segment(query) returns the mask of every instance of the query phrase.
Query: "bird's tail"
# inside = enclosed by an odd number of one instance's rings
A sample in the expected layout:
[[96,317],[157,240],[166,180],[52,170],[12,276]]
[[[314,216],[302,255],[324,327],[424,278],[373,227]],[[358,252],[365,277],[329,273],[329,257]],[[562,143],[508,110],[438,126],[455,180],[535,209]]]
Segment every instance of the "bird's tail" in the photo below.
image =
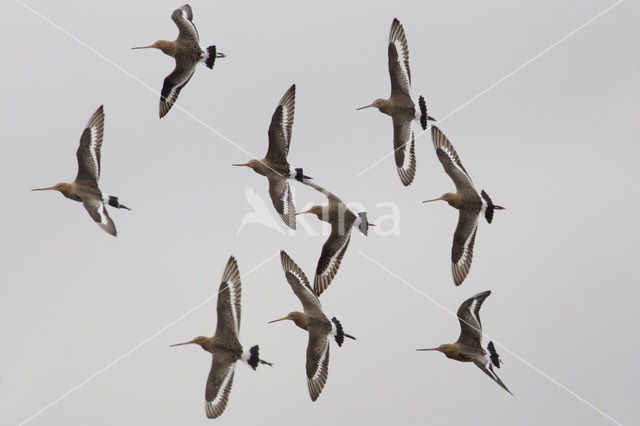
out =
[[206,52],[204,58],[206,66],[211,69],[213,68],[216,58],[223,58],[227,56],[225,54],[221,52],[217,52],[216,46],[215,45],[211,45],[206,48]]
[[423,95],[419,96],[418,102],[420,110],[420,123],[423,130],[426,130],[427,128],[428,121],[436,121],[434,118],[428,115],[427,110],[426,102],[423,96],[421,96]]
[[307,179],[308,180],[314,179],[312,177],[304,175],[303,169],[301,168],[295,168],[295,173],[290,173],[290,177],[304,183]]
[[260,364],[264,364],[272,366],[273,364],[263,360],[259,359],[259,346],[255,345],[250,348],[248,352],[243,352],[242,358],[254,371],[258,366]]
[[484,208],[485,217],[488,223],[491,223],[493,218],[494,210],[501,210],[505,209],[502,206],[494,205],[491,199],[488,195],[484,190],[481,190],[481,195],[486,204]]
[[120,203],[119,202],[118,197],[112,196],[108,196],[106,202],[107,200],[108,205],[112,206],[112,207],[125,209],[127,210],[131,210],[131,209],[124,205]]
[[330,320],[333,322],[332,333],[338,346],[342,346],[345,337],[349,338],[356,341],[356,338],[350,335],[345,333],[341,324],[335,316]]
[[359,216],[358,220],[356,224],[358,228],[365,236],[368,235],[368,228],[371,226],[375,226],[375,224],[368,222],[367,213],[368,212],[362,212],[358,213],[358,217]]
[[490,341],[487,346],[488,352],[489,350],[490,360],[491,362],[495,367],[500,368],[500,364],[502,363],[502,360],[500,359],[498,354],[492,341]]

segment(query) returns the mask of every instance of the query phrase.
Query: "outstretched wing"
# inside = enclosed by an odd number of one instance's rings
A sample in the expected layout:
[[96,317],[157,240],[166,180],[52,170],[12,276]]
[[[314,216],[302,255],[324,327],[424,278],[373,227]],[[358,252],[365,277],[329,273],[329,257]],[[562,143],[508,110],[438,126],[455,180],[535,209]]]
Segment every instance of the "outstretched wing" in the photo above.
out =
[[189,40],[197,42],[199,41],[199,35],[197,30],[192,21],[193,15],[190,5],[186,4],[172,12],[171,18],[176,24],[179,30],[178,40]]
[[228,261],[224,270],[219,289],[217,303],[217,324],[215,334],[216,336],[228,339],[238,339],[240,326],[241,312],[241,281],[239,271],[235,257],[231,256]]
[[391,97],[404,96],[409,96],[409,91],[411,83],[411,74],[409,64],[409,54],[408,45],[402,24],[394,17],[390,31],[388,51],[388,64],[391,83]]
[[[397,170],[403,185],[407,186],[411,184],[415,176],[416,170],[415,143],[414,134],[410,127],[410,121],[403,116],[395,115],[392,116],[394,131],[394,151]],[[407,160],[405,157],[406,145],[409,145],[409,156]]]
[[75,182],[98,189],[98,180],[100,176],[100,169],[101,149],[103,140],[104,128],[104,110],[102,104],[94,113],[86,125],[81,137],[79,146],[76,153],[78,164],[78,171]]
[[482,329],[479,312],[483,302],[491,293],[491,291],[484,291],[473,296],[462,303],[458,310],[457,315],[461,328],[461,332],[457,342],[463,345],[474,348],[481,348]]
[[332,226],[332,230],[330,235],[324,244],[322,250],[317,266],[314,282],[314,293],[319,296],[329,285],[337,273],[350,241],[351,231],[351,225],[340,233],[337,226]]
[[184,86],[188,83],[195,71],[196,62],[188,64],[182,61],[176,61],[176,65],[172,73],[167,76],[164,81],[159,106],[159,112],[160,118],[164,117],[168,112],[176,101],[180,92]]
[[289,184],[285,178],[281,176],[273,174],[267,175],[269,186],[269,193],[274,207],[282,219],[284,223],[292,229],[296,229],[296,224],[295,207],[293,203],[292,194]]
[[329,354],[329,344],[328,335],[320,332],[317,328],[309,330],[309,339],[307,349],[306,371],[307,375],[307,382],[309,391],[312,401],[316,401],[325,386],[328,376]]
[[266,157],[268,161],[287,169],[289,168],[287,157],[289,150],[291,138],[295,107],[295,93],[296,87],[294,83],[283,96],[273,114],[270,126],[268,131],[269,145]]
[[205,408],[207,417],[211,419],[220,416],[224,411],[227,404],[233,381],[235,367],[235,363],[222,353],[218,353],[213,357],[211,369],[206,383],[205,400]]
[[285,251],[280,251],[282,267],[287,280],[291,287],[294,293],[298,298],[302,304],[305,312],[317,314],[322,314],[322,308],[319,300],[310,287],[307,277],[302,270],[290,257]]
[[472,180],[463,166],[453,146],[445,135],[440,130],[437,126],[432,126],[431,130],[433,143],[438,158],[442,164],[445,171],[453,181],[459,194],[471,188],[473,188]]
[[484,358],[474,360],[474,364],[479,367],[482,371],[490,377],[497,383],[505,390],[510,394],[513,395],[512,393],[501,380],[495,372],[491,363],[491,361],[485,358]]
[[105,231],[113,236],[117,236],[117,233],[115,225],[113,221],[108,214],[103,202],[98,199],[89,199],[87,200],[83,200],[83,205],[95,222]]
[[478,220],[479,212],[471,212],[467,210],[459,210],[459,217],[457,226],[454,235],[452,247],[452,273],[454,278],[454,282],[456,286],[461,284],[467,276],[471,266],[473,255],[473,251],[478,224]]

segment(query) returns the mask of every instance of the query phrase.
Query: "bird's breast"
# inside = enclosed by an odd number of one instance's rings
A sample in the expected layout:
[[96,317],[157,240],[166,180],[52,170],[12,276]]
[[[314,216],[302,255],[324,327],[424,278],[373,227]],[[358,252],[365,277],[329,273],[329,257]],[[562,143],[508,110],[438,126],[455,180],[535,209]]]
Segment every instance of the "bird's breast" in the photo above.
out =
[[237,341],[233,341],[225,339],[223,340],[219,339],[215,339],[214,343],[213,343],[211,352],[220,351],[228,353],[233,355],[235,359],[240,359],[242,352],[242,346]]

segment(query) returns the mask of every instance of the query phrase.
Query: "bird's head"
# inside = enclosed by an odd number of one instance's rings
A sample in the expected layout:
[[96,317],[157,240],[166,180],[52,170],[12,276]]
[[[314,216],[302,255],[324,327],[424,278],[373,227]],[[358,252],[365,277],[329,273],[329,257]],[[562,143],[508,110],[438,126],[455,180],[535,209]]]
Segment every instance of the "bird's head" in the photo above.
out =
[[71,184],[65,183],[59,183],[55,185],[54,186],[42,188],[32,189],[32,191],[57,190],[56,191],[63,193],[68,192],[70,189]]
[[417,349],[417,351],[438,351],[446,354],[451,346],[453,346],[450,344],[443,344],[437,347],[421,349]]
[[318,218],[322,220],[323,214],[323,208],[322,206],[314,205],[309,209],[305,211],[297,212],[296,215],[307,214],[313,214],[317,216]]
[[377,98],[379,99],[375,99],[371,104],[355,109],[358,110],[360,110],[368,108],[374,107],[380,110],[382,109],[387,101],[385,99]]
[[290,313],[284,317],[274,320],[267,322],[272,323],[286,320],[290,320],[294,322],[297,326],[306,330],[307,328],[307,322],[306,315],[301,312],[294,311]]
[[457,207],[459,203],[459,195],[456,193],[446,193],[441,196],[441,197],[429,200],[423,201],[423,203],[431,202],[440,200],[445,201],[450,205],[454,207]]
[[150,45],[146,46],[134,47],[131,49],[144,49],[153,48],[161,50],[164,53],[170,56],[175,56],[175,48],[174,43],[164,40],[159,40],[154,43]]
[[231,164],[234,166],[244,166],[249,167],[254,170],[255,170],[259,167],[260,161],[255,159],[253,159],[245,163],[241,163]]
[[191,340],[186,342],[170,345],[170,347],[172,347],[190,344],[196,344],[203,348],[206,351],[208,346],[211,341],[211,338],[208,338],[204,336],[198,336]]

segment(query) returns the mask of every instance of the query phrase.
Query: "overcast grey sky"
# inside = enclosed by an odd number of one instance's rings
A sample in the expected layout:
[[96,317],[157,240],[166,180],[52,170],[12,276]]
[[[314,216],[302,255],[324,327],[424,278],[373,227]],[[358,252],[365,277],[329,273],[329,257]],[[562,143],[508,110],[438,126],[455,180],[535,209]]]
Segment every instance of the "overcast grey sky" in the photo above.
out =
[[[262,358],[274,363],[274,368],[238,366],[229,405],[217,424],[457,424],[611,424],[610,420],[529,366],[527,362],[622,424],[639,424],[638,309],[638,134],[640,130],[640,5],[626,0],[454,114],[450,113],[610,6],[614,1],[352,1],[190,2],[203,45],[216,44],[228,57],[217,62],[213,71],[200,66],[176,104],[259,159],[266,153],[268,123],[279,99],[292,82],[297,84],[296,112],[289,160],[346,201],[362,203],[373,221],[390,211],[377,203],[394,202],[400,210],[399,236],[354,235],[338,275],[321,299],[326,312],[337,317],[357,341],[332,347],[329,380],[318,402],[309,401],[305,375],[306,334],[290,323],[266,323],[301,307],[284,278],[277,253],[283,248],[311,276],[325,238],[317,219],[307,220],[316,235],[299,230],[294,236],[251,223],[235,235],[243,216],[252,210],[244,195],[252,191],[267,200],[267,181],[249,170],[230,167],[251,157],[176,107],[163,120],[158,120],[158,96],[135,79],[159,91],[174,61],[160,52],[129,50],[178,34],[170,16],[180,1],[88,2],[25,0],[28,5],[126,71],[121,71],[15,1],[0,4],[3,49],[0,110],[2,219],[0,223],[3,279],[0,315],[0,424],[19,424],[105,367],[110,367],[29,421],[28,425],[207,424],[202,400],[211,357],[197,347],[167,347],[215,330],[215,295],[227,258],[236,255],[242,275],[261,265],[243,279],[241,343],[260,344]],[[480,223],[471,273],[461,287],[454,287],[450,270],[450,248],[458,213],[445,204],[420,204],[455,188],[436,158],[428,132],[416,139],[418,170],[412,187],[401,186],[392,156],[359,177],[355,175],[387,154],[392,146],[392,120],[374,110],[354,110],[388,94],[387,45],[389,27],[394,16],[404,24],[409,43],[414,96],[424,94],[431,113],[452,142],[475,183],[507,210],[498,212],[493,224]],[[101,103],[106,111],[101,187],[134,211],[109,209],[120,234],[115,239],[98,229],[81,206],[55,193],[33,193],[28,190],[74,179],[76,172],[75,152],[84,124]],[[417,353],[414,349],[455,341],[460,330],[456,319],[429,297],[453,313],[466,298],[486,289],[493,290],[481,309],[484,331],[496,341],[504,363],[498,374],[516,396],[511,397],[472,364],[457,363],[437,353]],[[318,192],[294,183],[296,206],[326,202]],[[210,301],[173,323],[209,297]]]

